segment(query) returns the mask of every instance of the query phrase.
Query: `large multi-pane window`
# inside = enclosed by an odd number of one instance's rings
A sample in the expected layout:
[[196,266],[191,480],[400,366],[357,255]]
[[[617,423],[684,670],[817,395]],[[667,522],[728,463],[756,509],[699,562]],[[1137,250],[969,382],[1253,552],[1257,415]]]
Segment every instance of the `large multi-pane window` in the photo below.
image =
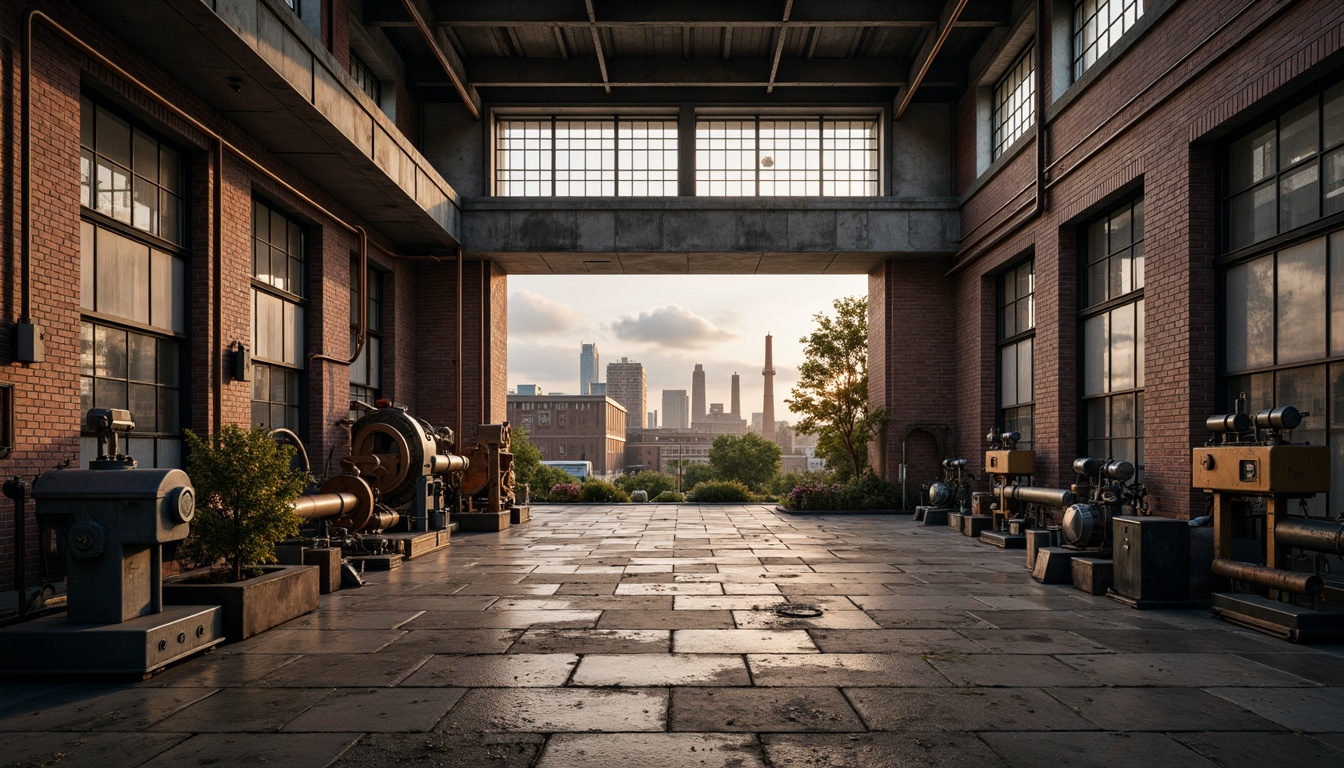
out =
[[299,224],[279,210],[259,200],[253,200],[252,336],[254,363],[252,418],[254,424],[275,428],[301,429],[300,416],[302,382],[305,360],[305,251],[303,231]]
[[1021,433],[1020,446],[1027,449],[1032,447],[1034,436],[1034,380],[1034,267],[1032,261],[1028,261],[1004,273],[999,278],[999,345],[999,404],[1003,430]]
[[701,118],[696,125],[696,195],[703,196],[873,196],[879,195],[878,152],[878,127],[876,118],[825,117],[799,118],[756,117],[739,119]]
[[1144,9],[1144,0],[1075,0],[1073,18],[1073,79],[1077,79],[1116,43],[1125,32],[1137,22]]
[[1144,407],[1144,247],[1143,200],[1135,200],[1119,205],[1085,227],[1083,241],[1083,283],[1081,293],[1083,430],[1086,454],[1099,458],[1114,458],[1130,461],[1137,467],[1143,467]]
[[[129,409],[137,426],[124,447],[142,466],[181,467],[181,366],[185,356],[187,323],[185,227],[181,226],[184,186],[182,153],[157,138],[147,127],[87,97],[81,99],[81,212],[80,363],[81,413],[93,408]],[[97,456],[97,440],[84,423],[81,440],[81,459],[85,462]]]
[[1327,216],[1344,211],[1344,84],[1337,85],[1315,94],[1232,142],[1228,150],[1226,182],[1226,227],[1227,250],[1237,250]]
[[495,194],[502,196],[613,196],[622,197],[675,196],[677,192],[677,123],[675,119],[640,117],[570,118],[544,117],[536,118],[500,118],[496,124],[495,159]]
[[[350,369],[350,399],[372,404],[377,401],[381,387],[382,343],[383,321],[382,317],[383,291],[383,272],[370,267],[368,271],[368,294],[366,298],[367,328],[365,344]],[[359,285],[355,276],[358,272],[358,261],[352,261],[351,268],[352,277],[350,302],[351,310],[351,349],[353,353],[357,339],[358,325]]]
[[993,157],[998,158],[1005,150],[1030,129],[1034,122],[1035,91],[1034,46],[1028,46],[995,86],[993,96],[992,135]]
[[364,60],[353,50],[351,49],[349,71],[356,84],[376,103],[380,105],[382,96],[381,83],[377,76]]
[[[1228,144],[1224,158],[1224,251],[1238,254],[1223,272],[1223,330],[1224,406],[1229,407],[1245,392],[1250,410],[1290,405],[1308,413],[1291,439],[1330,447],[1333,487],[1344,487],[1344,221],[1344,89],[1338,84],[1295,103]],[[1332,493],[1328,500],[1320,495],[1307,502],[1313,512],[1344,513],[1344,494]],[[1256,250],[1250,246],[1273,238],[1272,243]]]

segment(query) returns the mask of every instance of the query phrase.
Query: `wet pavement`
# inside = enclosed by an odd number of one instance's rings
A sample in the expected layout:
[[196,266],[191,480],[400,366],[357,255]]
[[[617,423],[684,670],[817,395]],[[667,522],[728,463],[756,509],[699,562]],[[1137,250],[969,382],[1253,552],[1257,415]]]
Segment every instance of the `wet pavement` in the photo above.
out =
[[[942,527],[922,527],[901,516],[791,516],[760,506],[534,507],[532,522],[502,534],[459,534],[448,549],[369,577],[367,587],[324,596],[319,611],[136,683],[0,682],[0,765],[171,766],[191,765],[568,767],[993,766],[1344,766],[1344,646],[1296,646],[1222,623],[1203,610],[1141,611],[1069,588],[1032,582],[1022,552],[993,549]],[[774,609],[785,603],[820,607],[816,618],[782,615]]]

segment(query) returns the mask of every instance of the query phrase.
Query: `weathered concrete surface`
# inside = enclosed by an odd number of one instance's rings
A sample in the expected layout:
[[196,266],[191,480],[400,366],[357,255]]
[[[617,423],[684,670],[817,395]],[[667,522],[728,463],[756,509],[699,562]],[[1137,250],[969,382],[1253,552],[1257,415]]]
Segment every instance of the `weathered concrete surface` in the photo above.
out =
[[[319,611],[139,683],[8,681],[0,684],[0,747],[7,763],[116,766],[281,763],[298,766],[741,766],[1112,766],[1135,760],[1162,766],[1268,766],[1339,766],[1344,760],[1344,646],[1295,646],[1219,622],[1203,610],[1138,611],[1065,585],[1039,585],[1023,567],[1023,554],[985,546],[950,529],[918,526],[907,517],[789,517],[762,506],[629,505],[610,507],[536,507],[530,525],[500,533],[459,535],[449,548],[368,578],[368,587],[323,596]],[[821,607],[816,619],[780,618],[773,609],[785,601]]]

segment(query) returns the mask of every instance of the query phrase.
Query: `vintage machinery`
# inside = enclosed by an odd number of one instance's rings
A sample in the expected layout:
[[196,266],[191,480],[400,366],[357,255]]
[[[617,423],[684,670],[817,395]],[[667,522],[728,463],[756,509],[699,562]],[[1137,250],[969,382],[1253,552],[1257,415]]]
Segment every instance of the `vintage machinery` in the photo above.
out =
[[[339,461],[340,472],[327,478],[316,493],[300,497],[293,505],[296,513],[311,525],[302,540],[292,543],[317,547],[338,546],[346,555],[396,555],[415,556],[446,545],[449,528],[448,513],[457,501],[456,480],[468,467],[468,458],[453,453],[454,439],[451,429],[436,427],[407,413],[406,409],[388,404],[376,407],[355,401],[351,407],[364,413],[351,424],[348,451]],[[277,432],[276,439],[299,446],[297,436]]]
[[1129,507],[1133,515],[1146,515],[1146,490],[1141,483],[1133,482],[1135,468],[1130,462],[1083,457],[1074,460],[1072,467],[1078,479],[1071,489],[1074,497],[1083,499],[1066,507],[1061,518],[1060,538],[1063,546],[1075,549],[1097,549],[1103,557],[1109,556],[1111,547],[1110,536],[1111,520]]
[[1020,433],[1000,431],[996,426],[985,436],[988,444],[984,460],[985,470],[993,485],[990,495],[994,500],[990,503],[991,529],[981,534],[981,540],[1006,548],[1020,548],[1026,544],[1021,531],[1029,522],[1021,513],[1015,499],[1006,491],[1020,481],[1024,482],[1035,473],[1035,451],[1016,448],[1021,437]]
[[[1331,489],[1328,447],[1291,443],[1291,433],[1307,415],[1290,406],[1265,409],[1252,416],[1243,412],[1244,394],[1234,413],[1211,416],[1205,422],[1211,436],[1207,444],[1192,450],[1192,485],[1211,495],[1214,532],[1214,559],[1212,568],[1221,589],[1213,594],[1213,612],[1224,619],[1296,642],[1344,638],[1344,612],[1319,601],[1325,585],[1321,575],[1323,555],[1344,555],[1344,522],[1289,515],[1291,503]],[[1248,533],[1259,533],[1263,550],[1258,562],[1244,562],[1233,557],[1234,528],[1240,526]],[[1317,554],[1311,573],[1292,570],[1287,553],[1294,549]],[[1256,513],[1263,507],[1263,530],[1256,531]],[[1253,591],[1234,591],[1239,586]]]
[[966,470],[970,462],[963,458],[949,458],[942,461],[943,477],[927,486],[928,504],[916,508],[914,519],[927,525],[948,523],[950,515],[968,513],[972,495],[971,482],[974,478]]
[[514,476],[512,468],[513,455],[510,451],[511,445],[511,428],[507,422],[499,424],[484,424],[479,427],[477,440],[464,446],[464,453],[471,462],[462,479],[461,490],[466,507],[464,511],[496,513],[508,510],[515,505]]
[[88,423],[98,435],[100,456],[86,469],[57,469],[40,476],[33,484],[32,495],[39,524],[63,542],[68,586],[66,617],[50,616],[0,630],[0,670],[8,672],[89,672],[146,674],[189,655],[212,647],[225,639],[218,606],[162,606],[162,567],[165,549],[186,538],[195,510],[194,492],[187,474],[177,469],[137,469],[135,460],[118,452],[118,436],[135,428],[130,412],[124,410],[94,409],[88,413]]

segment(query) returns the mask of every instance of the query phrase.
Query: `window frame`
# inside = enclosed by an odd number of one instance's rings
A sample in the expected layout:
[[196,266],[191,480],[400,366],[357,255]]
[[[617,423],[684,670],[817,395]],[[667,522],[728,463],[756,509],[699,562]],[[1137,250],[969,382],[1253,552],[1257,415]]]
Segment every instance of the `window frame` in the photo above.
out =
[[[717,198],[805,197],[866,198],[881,197],[883,188],[882,157],[882,121],[880,113],[840,114],[822,112],[811,114],[698,115],[695,121],[694,135],[690,137],[696,157],[694,183],[696,197]],[[762,194],[761,123],[782,123],[816,121],[816,135],[802,137],[805,142],[815,141],[817,147],[804,150],[809,156],[814,150],[817,157],[815,178],[805,177],[800,180],[787,177],[767,182],[775,185],[774,194]],[[842,168],[833,162],[828,168],[826,160],[828,154],[838,157],[845,153],[844,149],[826,146],[828,141],[838,141],[835,137],[826,137],[828,126],[846,122],[864,122],[871,126],[870,136],[859,139],[869,145],[860,150],[868,161],[862,168]],[[752,167],[715,169],[721,172],[738,171],[743,175],[738,179],[709,177],[710,169],[705,160],[707,154],[717,150],[713,147],[703,147],[704,141],[750,141],[751,149],[736,148],[737,157],[753,156],[757,159]],[[751,125],[750,137],[703,137],[702,126],[714,123]],[[712,185],[723,184],[726,188],[733,183],[744,184],[748,181],[746,174],[750,174],[750,194],[715,193]],[[826,192],[827,184],[834,186],[843,183],[849,191],[858,184],[871,185],[871,192],[862,194]],[[787,186],[816,184],[816,194],[779,193],[777,189],[780,184]],[[827,173],[837,174],[843,170],[852,173],[872,174],[870,179],[827,179]],[[731,150],[724,148],[725,158],[732,158]],[[764,173],[773,173],[774,162]]]
[[[1076,82],[1110,50],[1138,23],[1145,11],[1144,0],[1074,0],[1070,29],[1071,34],[1070,65],[1072,80]],[[1083,45],[1088,24],[1099,16],[1106,8],[1110,22],[1104,31],[1093,29],[1093,42],[1089,45]],[[1121,4],[1118,15],[1109,17],[1109,8],[1114,3]],[[1085,14],[1084,5],[1089,2],[1093,3],[1092,14]],[[1094,51],[1091,63],[1086,62],[1088,51]],[[1112,34],[1117,24],[1121,27],[1118,33]],[[1135,11],[1133,15],[1129,15],[1131,5]],[[1104,48],[1102,42],[1103,33],[1105,37]]]
[[[1078,358],[1079,429],[1078,438],[1080,454],[1106,459],[1117,458],[1132,461],[1141,478],[1145,456],[1145,414],[1146,308],[1142,257],[1131,259],[1131,281],[1128,292],[1111,293],[1112,261],[1128,253],[1142,252],[1146,243],[1145,200],[1142,193],[1111,204],[1079,225]],[[1114,383],[1116,346],[1113,321],[1116,314],[1132,307],[1133,360],[1132,383],[1117,388]],[[1095,362],[1088,340],[1088,323],[1099,319],[1106,325],[1099,374],[1103,380],[1098,391],[1089,392],[1089,369]],[[1091,269],[1100,265],[1107,278],[1106,291],[1100,299],[1092,300],[1089,295]],[[1117,247],[1112,240],[1112,224],[1123,210],[1127,214],[1128,242]],[[1091,239],[1092,227],[1103,224],[1106,241],[1104,257],[1095,257],[1090,251],[1095,244]],[[1121,417],[1127,400],[1133,429],[1128,433],[1117,433],[1114,424],[1119,404]],[[1117,443],[1132,441],[1132,451],[1116,452]],[[1100,425],[1094,422],[1093,408],[1099,409]]]
[[[995,84],[991,92],[991,163],[1003,155],[1016,141],[1029,132],[1036,123],[1035,107],[1036,97],[1035,90],[1038,86],[1035,65],[1035,43],[1028,43],[1024,50],[1014,60],[1005,73]],[[1006,118],[1003,110],[1023,90],[1019,100]],[[1024,66],[1027,70],[1006,93],[1004,89],[1017,76]],[[1029,81],[1030,85],[1024,90],[1022,85]],[[1005,134],[1004,128],[1014,126]],[[1016,122],[1011,122],[1015,116]]]
[[[546,198],[565,197],[628,197],[632,198],[673,197],[678,194],[680,167],[680,130],[677,116],[665,114],[639,115],[503,115],[495,115],[492,136],[492,195],[499,197]],[[583,153],[597,152],[601,158],[596,168],[574,168],[557,161],[579,151],[573,147],[558,148],[557,126],[587,124],[610,125],[610,148],[604,146]],[[505,130],[511,123],[536,124],[538,147],[516,149],[506,143]],[[534,168],[524,166],[517,169],[509,167],[504,158],[514,151],[529,155],[535,152],[538,158],[548,160]],[[646,135],[622,135],[623,126],[642,124],[658,123],[664,125],[657,136],[649,136],[650,126],[645,125]],[[623,154],[633,163],[637,156],[661,157],[663,167],[651,169],[646,158],[642,168],[636,163],[628,168],[622,168]],[[590,185],[611,186],[611,194],[575,193],[575,188]],[[538,194],[512,191],[514,185],[524,189],[529,182],[539,184]],[[638,178],[639,173],[653,170],[663,177],[654,182]],[[661,143],[661,150],[640,153],[639,143]],[[565,142],[603,140],[600,135],[595,138],[566,136]],[[584,178],[583,173],[595,172],[600,175],[595,179]],[[576,178],[559,178],[563,173],[578,173]],[[518,178],[504,178],[509,173],[523,174]],[[642,193],[638,192],[640,182],[647,185]],[[648,191],[656,183],[657,195]],[[527,136],[514,140],[527,142]],[[609,152],[610,168],[605,165]],[[566,194],[557,192],[564,185]]]
[[[1018,431],[1023,435],[1018,445],[1029,450],[1034,442],[1034,344],[1036,333],[1034,313],[1034,257],[1028,257],[996,276],[996,372],[996,424],[1005,431]],[[1021,350],[1024,345],[1031,345],[1026,359],[1032,368],[1028,376],[1033,395],[1026,401],[1016,397],[1014,403],[1007,403],[1004,388],[1004,355],[1010,350],[1015,351],[1015,380],[1021,383]],[[1018,307],[1026,301],[1027,326],[1022,328],[1017,325]],[[1017,291],[1024,269],[1029,283],[1028,292],[1024,296]],[[1010,307],[1014,318],[1013,326],[1009,329],[1007,321]],[[1008,288],[1011,280],[1012,285],[1011,300]],[[1025,430],[1022,421],[1024,416],[1027,420]]]
[[[367,268],[368,273],[366,305],[366,339],[360,354],[350,368],[351,379],[349,383],[351,399],[373,404],[381,397],[383,357],[383,327],[384,281],[387,273],[370,263]],[[351,349],[353,353],[358,331],[358,281],[356,277],[358,269],[358,257],[352,254],[351,262],[350,311]],[[364,369],[362,382],[355,381],[356,369],[362,365]]]
[[[302,438],[306,436],[307,416],[307,371],[309,315],[307,284],[310,277],[308,251],[310,244],[307,228],[303,222],[279,205],[254,194],[252,198],[252,223],[253,264],[250,273],[250,291],[252,299],[253,389],[250,399],[252,423],[273,429],[283,427],[293,430]],[[296,359],[292,362],[261,354],[258,302],[263,295],[281,301],[282,307],[293,306],[301,312],[301,317],[289,338],[282,341],[295,345]],[[257,273],[258,209],[267,211],[268,248],[275,248],[270,232],[271,223],[277,215],[286,223],[286,266],[285,287],[275,285],[275,278],[268,272],[269,279],[262,279]],[[257,409],[264,404],[271,415],[277,405],[283,405],[289,414],[285,424],[277,425],[272,418],[264,423],[256,420]],[[294,399],[277,400],[270,395],[276,391],[272,378],[277,371],[286,378],[285,392],[295,389]],[[297,248],[290,249],[290,225],[297,229]],[[290,276],[294,261],[298,261],[298,280]],[[269,258],[274,259],[274,252],[267,251]],[[291,291],[296,286],[301,292]],[[282,334],[289,330],[282,327]]]

